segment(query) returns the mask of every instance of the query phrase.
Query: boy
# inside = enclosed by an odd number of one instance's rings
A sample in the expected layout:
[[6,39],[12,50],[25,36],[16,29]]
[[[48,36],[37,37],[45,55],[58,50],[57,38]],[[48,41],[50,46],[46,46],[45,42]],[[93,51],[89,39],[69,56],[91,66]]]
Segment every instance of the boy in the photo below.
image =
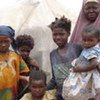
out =
[[22,100],[56,100],[55,95],[55,90],[46,91],[46,74],[41,70],[31,70],[30,74],[29,83],[29,87],[31,92],[24,95],[21,99]]
[[[23,59],[26,63],[29,69],[39,69],[39,66],[37,62],[34,58],[32,58],[29,56],[32,49],[33,49],[34,45],[34,39],[29,35],[23,34],[25,35],[19,35],[17,36],[15,41],[17,52],[21,55]],[[27,84],[29,83],[25,82],[27,81],[21,80],[19,82],[19,87],[18,92],[19,94],[18,99],[22,97],[25,93],[29,92],[29,90],[27,86],[29,86]],[[23,73],[23,75],[29,76],[29,72],[27,73]]]

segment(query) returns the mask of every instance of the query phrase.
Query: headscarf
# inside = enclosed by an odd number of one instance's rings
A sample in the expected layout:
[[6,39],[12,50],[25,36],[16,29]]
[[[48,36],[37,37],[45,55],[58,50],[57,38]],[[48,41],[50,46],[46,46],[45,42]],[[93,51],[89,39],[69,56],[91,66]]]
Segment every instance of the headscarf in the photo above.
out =
[[15,34],[15,30],[10,26],[1,25],[0,28],[0,36],[6,36],[10,38],[11,38],[12,42],[11,45],[14,51],[16,48],[16,46],[14,38]]
[[98,3],[100,1],[98,0],[84,0],[83,4],[84,2],[84,5],[88,3],[89,2],[94,2]]
[[[83,5],[78,18],[76,24],[76,25],[74,29],[71,37],[70,42],[73,43],[81,44],[81,32],[83,31],[84,27],[87,27],[85,26],[90,25],[90,21],[86,19],[86,18],[83,11],[84,2],[86,4],[88,2],[99,2],[100,4],[100,0],[84,0],[83,3]],[[97,18],[96,19],[92,24],[97,28],[100,28],[100,13],[99,13]]]
[[14,39],[15,34],[15,30],[11,27],[10,26],[6,26],[2,25],[1,27],[0,25],[0,36],[3,35],[1,36],[6,36],[12,39],[13,37]]

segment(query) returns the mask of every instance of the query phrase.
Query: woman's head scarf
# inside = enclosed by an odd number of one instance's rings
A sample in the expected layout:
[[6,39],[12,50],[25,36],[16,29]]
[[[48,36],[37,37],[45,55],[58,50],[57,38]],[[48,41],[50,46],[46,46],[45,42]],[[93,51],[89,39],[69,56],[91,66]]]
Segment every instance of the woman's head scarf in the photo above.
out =
[[15,50],[16,46],[15,42],[13,41],[15,41],[14,38],[15,34],[15,30],[10,26],[1,25],[0,28],[0,36],[6,36],[10,38],[11,38],[12,42],[12,44],[11,44],[13,49]]
[[0,25],[0,36],[6,36],[10,38],[14,38],[15,34],[15,30],[11,27],[10,26],[6,26],[2,25],[1,27]]
[[[74,29],[70,40],[71,43],[75,43],[80,44],[81,42],[81,32],[83,31],[84,27],[87,27],[85,26],[90,25],[90,21],[86,19],[86,18],[83,11],[84,4],[88,3],[89,2],[96,2],[100,3],[100,0],[84,0],[83,2],[82,9],[81,10],[78,18]],[[98,16],[96,19],[92,24],[97,28],[100,28],[100,12]]]

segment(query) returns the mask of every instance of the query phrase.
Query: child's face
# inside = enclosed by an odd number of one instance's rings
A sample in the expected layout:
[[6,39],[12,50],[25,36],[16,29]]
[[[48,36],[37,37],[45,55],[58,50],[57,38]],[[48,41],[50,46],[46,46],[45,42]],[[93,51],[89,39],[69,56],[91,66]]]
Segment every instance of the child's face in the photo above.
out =
[[65,29],[61,28],[54,28],[53,31],[53,38],[54,42],[58,45],[59,48],[63,48],[66,44],[68,40],[69,34],[70,33],[67,33]]
[[19,51],[21,55],[24,60],[28,58],[31,50],[32,49],[28,46],[22,46],[18,48],[18,52]]
[[11,40],[11,39],[6,36],[0,36],[0,51],[1,53],[5,53],[9,51],[9,48],[12,41]]
[[82,37],[82,43],[85,48],[89,48],[94,46],[99,42],[99,38],[96,37],[95,34],[84,34],[83,32]]
[[46,90],[46,86],[43,80],[31,80],[30,85],[30,92],[31,90],[32,97],[37,98],[43,98],[44,95]]

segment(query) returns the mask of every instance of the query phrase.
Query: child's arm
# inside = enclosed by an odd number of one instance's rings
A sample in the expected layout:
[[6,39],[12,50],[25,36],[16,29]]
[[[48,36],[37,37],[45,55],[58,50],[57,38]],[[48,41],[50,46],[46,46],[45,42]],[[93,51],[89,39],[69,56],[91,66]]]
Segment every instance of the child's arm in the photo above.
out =
[[47,85],[47,90],[51,90],[56,88],[57,85],[55,80],[53,76]]
[[29,82],[29,76],[24,76],[20,75],[19,78],[21,79]]
[[33,69],[35,69],[33,68],[39,69],[39,66],[38,62],[34,59],[30,59],[29,64]]
[[98,63],[96,58],[91,59],[89,61],[91,62],[89,64],[85,66],[83,66],[79,67],[81,66],[77,66],[73,67],[73,71],[76,72],[87,72],[97,68],[97,66],[100,64]]

